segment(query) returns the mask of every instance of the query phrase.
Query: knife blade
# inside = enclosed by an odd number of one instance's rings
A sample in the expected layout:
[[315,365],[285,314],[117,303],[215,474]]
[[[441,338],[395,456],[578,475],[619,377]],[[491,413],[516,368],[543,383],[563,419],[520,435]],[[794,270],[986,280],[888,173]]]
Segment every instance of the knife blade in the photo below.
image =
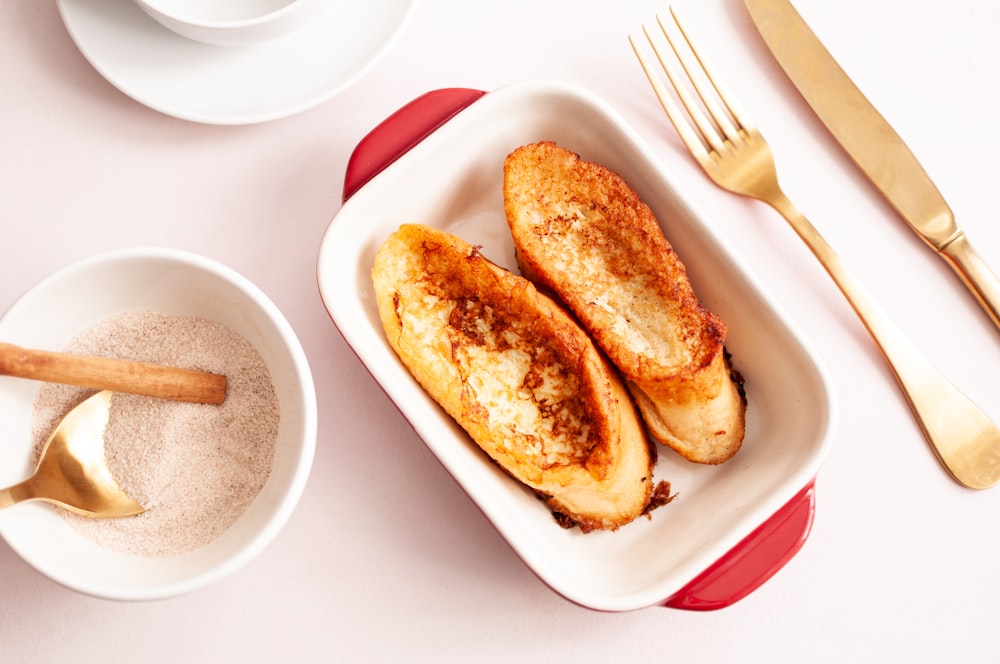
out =
[[856,165],[883,195],[895,210],[930,247],[949,264],[971,291],[996,326],[1000,328],[1000,280],[970,244],[947,203],[907,145],[852,81],[820,41],[788,0],[743,0],[749,15],[770,51],[800,94]]

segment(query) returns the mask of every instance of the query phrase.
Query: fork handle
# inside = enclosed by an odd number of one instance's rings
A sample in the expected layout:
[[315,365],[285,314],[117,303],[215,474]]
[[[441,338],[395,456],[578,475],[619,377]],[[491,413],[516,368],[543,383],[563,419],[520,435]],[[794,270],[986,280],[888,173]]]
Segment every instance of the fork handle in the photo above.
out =
[[866,289],[809,221],[783,193],[779,192],[766,201],[785,218],[818,259],[835,282],[880,349],[894,374],[926,438],[940,461],[958,482],[970,488],[983,489],[993,486],[1000,478],[1000,430],[988,416],[934,368],[927,361],[892,321]]
[[983,308],[989,315],[996,326],[1000,328],[1000,280],[970,244],[964,234],[961,233],[939,252],[947,259],[949,264],[973,293]]

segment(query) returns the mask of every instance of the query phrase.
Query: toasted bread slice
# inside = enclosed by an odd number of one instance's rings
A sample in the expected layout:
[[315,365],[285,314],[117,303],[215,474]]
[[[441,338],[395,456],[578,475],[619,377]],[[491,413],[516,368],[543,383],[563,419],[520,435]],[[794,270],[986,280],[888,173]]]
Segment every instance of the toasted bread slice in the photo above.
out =
[[402,225],[378,250],[372,273],[379,312],[389,344],[419,383],[498,465],[540,495],[564,525],[579,525],[582,530],[616,529],[644,512],[652,499],[654,452],[627,392],[611,365],[576,322],[558,305],[523,278],[493,264],[474,247],[448,233],[425,225]]
[[622,373],[653,437],[692,461],[711,464],[724,462],[737,452],[744,437],[746,403],[739,378],[731,373],[724,347],[727,329],[724,323],[701,304],[692,287],[683,264],[665,237],[653,213],[620,176],[548,141],[521,147],[509,155],[504,164],[504,202],[522,273],[563,301]]

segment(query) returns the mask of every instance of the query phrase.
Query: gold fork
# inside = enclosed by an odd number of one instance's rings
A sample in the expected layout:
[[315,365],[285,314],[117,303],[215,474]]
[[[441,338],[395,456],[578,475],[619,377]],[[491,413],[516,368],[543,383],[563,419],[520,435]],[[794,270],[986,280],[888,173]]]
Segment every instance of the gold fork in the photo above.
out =
[[[657,68],[631,35],[628,39],[660,102],[683,142],[710,178],[723,189],[765,202],[783,216],[824,266],[867,329],[890,366],[924,434],[940,461],[958,482],[970,488],[985,489],[1000,481],[1000,429],[973,403],[929,364],[894,324],[820,234],[780,189],[771,150],[761,135],[700,56],[672,7],[670,11],[678,36],[673,36],[661,18],[656,19],[663,37],[657,40],[644,25],[644,35],[660,63]],[[671,46],[672,58],[658,43],[664,41]]]

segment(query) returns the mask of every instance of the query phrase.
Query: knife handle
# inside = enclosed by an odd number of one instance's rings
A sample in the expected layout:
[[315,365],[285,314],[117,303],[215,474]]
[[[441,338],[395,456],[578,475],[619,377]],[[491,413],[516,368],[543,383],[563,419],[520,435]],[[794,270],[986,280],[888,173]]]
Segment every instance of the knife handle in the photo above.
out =
[[986,489],[1000,481],[1000,429],[983,411],[933,367],[917,350],[874,299],[815,228],[779,189],[773,189],[766,201],[784,217],[808,246],[835,282],[882,352],[925,436],[941,463],[960,484],[973,489]]
[[981,305],[989,315],[995,325],[1000,329],[1000,280],[970,244],[964,234],[960,233],[944,248],[940,252],[963,281],[974,294]]

